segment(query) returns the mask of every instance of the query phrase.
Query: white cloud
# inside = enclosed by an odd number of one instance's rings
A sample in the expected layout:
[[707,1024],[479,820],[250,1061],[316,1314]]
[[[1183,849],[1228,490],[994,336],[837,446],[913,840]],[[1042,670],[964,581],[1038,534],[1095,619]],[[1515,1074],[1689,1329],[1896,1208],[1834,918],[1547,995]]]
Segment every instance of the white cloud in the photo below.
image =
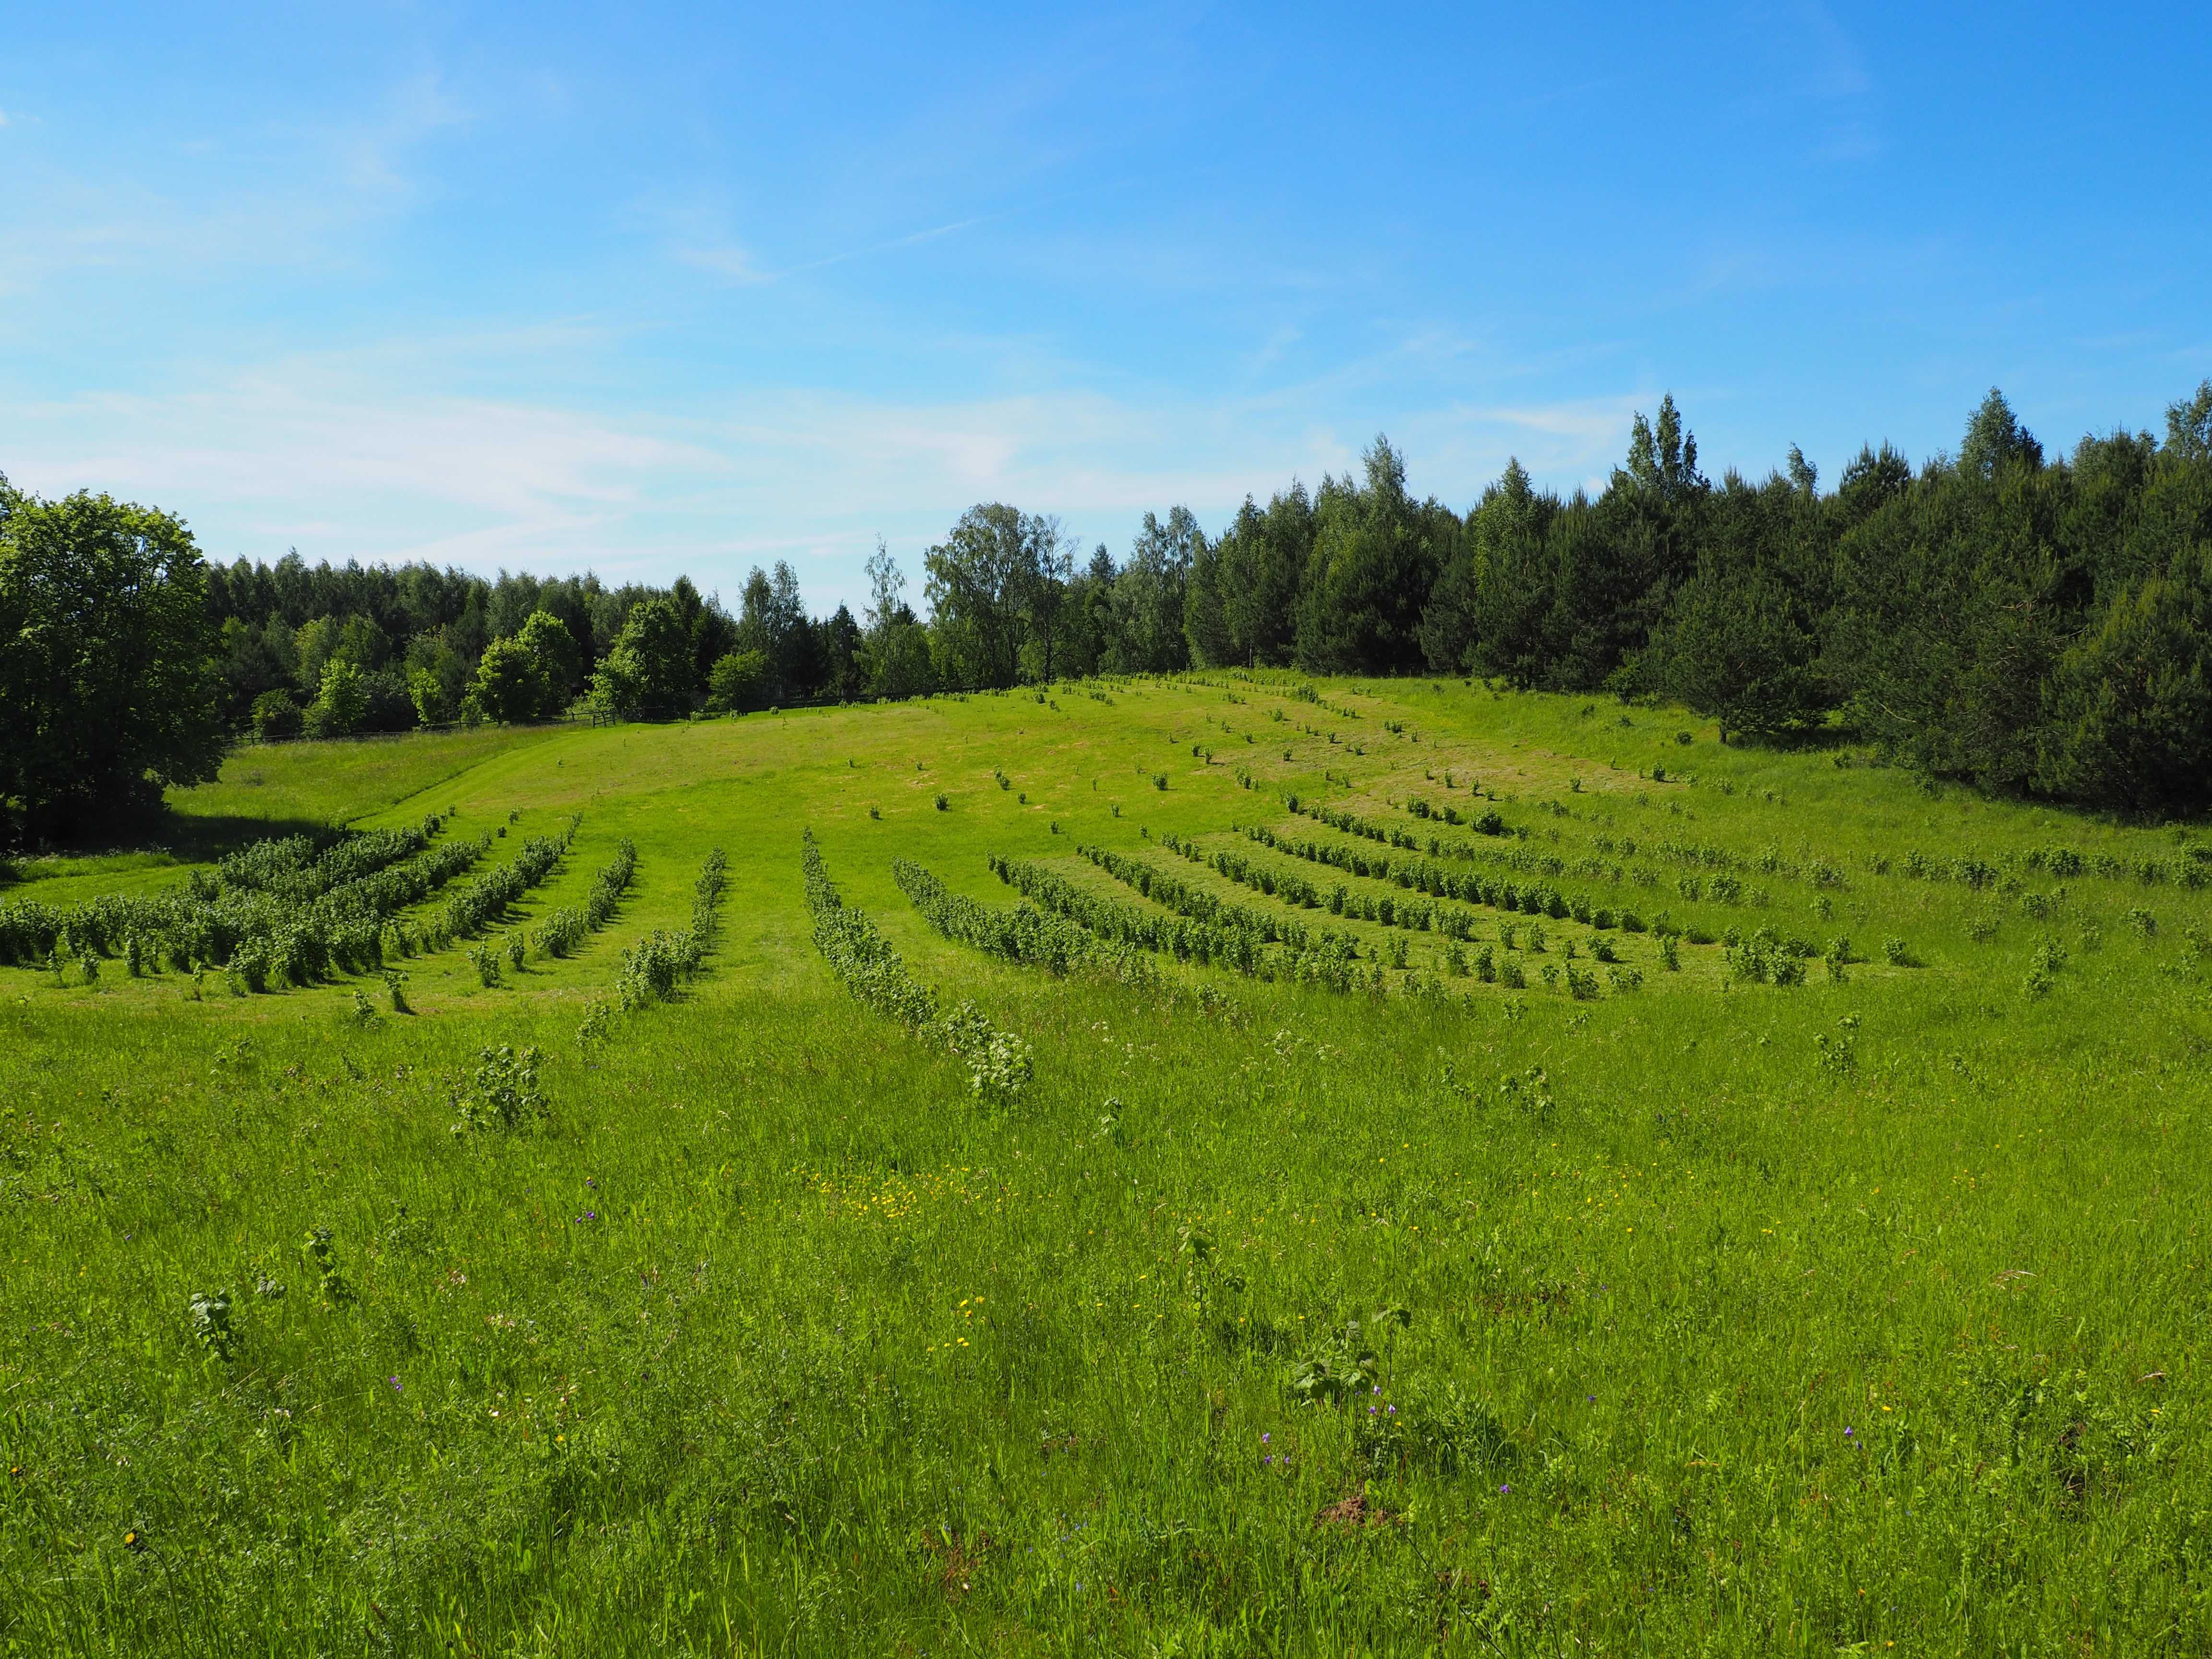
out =
[[[532,355],[570,335],[559,328],[471,341],[404,343],[385,352],[283,361],[189,392],[99,392],[56,403],[0,404],[0,449],[18,483],[52,495],[85,487],[161,504],[185,516],[210,557],[270,557],[295,544],[307,556],[638,573],[660,580],[687,569],[705,586],[733,592],[749,562],[787,556],[805,568],[810,600],[823,607],[860,597],[860,562],[880,531],[908,562],[969,504],[992,498],[1060,514],[1082,539],[1121,549],[1143,513],[1184,501],[1218,526],[1243,497],[1355,469],[1358,449],[1313,416],[1335,393],[1244,401],[1139,400],[1074,390],[963,400],[903,402],[827,391],[752,389],[681,415],[582,412],[542,401],[424,391],[426,362]],[[1382,422],[1409,455],[1414,487],[1464,508],[1514,453],[1540,477],[1573,477],[1617,454],[1635,398],[1401,410]]]

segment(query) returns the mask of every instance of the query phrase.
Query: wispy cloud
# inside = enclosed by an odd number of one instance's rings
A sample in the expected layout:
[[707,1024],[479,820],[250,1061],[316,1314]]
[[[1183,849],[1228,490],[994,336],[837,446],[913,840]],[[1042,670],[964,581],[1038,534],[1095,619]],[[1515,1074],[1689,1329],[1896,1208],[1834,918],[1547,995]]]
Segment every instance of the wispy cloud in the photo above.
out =
[[[641,572],[663,578],[688,568],[707,586],[734,586],[745,562],[782,556],[805,562],[816,604],[857,597],[860,562],[879,529],[910,556],[973,501],[998,499],[1061,514],[1084,539],[1121,543],[1143,512],[1183,501],[1217,521],[1244,497],[1354,467],[1359,447],[1315,416],[1332,396],[1243,400],[1113,397],[1085,390],[912,403],[793,387],[754,389],[681,415],[588,413],[538,402],[406,390],[431,358],[520,348],[489,341],[402,343],[386,353],[278,362],[208,389],[173,394],[112,393],[0,408],[0,441],[18,483],[50,495],[89,486],[157,502],[220,529],[204,548],[212,556],[269,556],[295,544],[311,557],[420,558],[487,569],[501,564]],[[1516,453],[1541,476],[1577,475],[1618,448],[1634,398],[1553,404],[1447,405],[1402,412],[1389,425],[1414,462],[1414,486],[1463,505]]]
[[1837,98],[1857,97],[1871,90],[1872,83],[1863,53],[1834,15],[1819,0],[1802,0],[1791,9],[1798,27],[1811,49],[1803,88],[1814,95]]
[[409,163],[416,149],[441,131],[467,125],[470,113],[434,71],[410,76],[392,88],[380,109],[365,121],[334,128],[319,136],[339,163],[339,172],[351,191],[361,197],[393,204],[414,199],[421,187]]
[[773,280],[770,274],[759,270],[749,251],[733,245],[716,247],[677,248],[673,256],[681,263],[704,270],[740,284],[762,284]]
[[115,172],[40,158],[11,178],[11,213],[26,233],[0,240],[0,293],[23,291],[87,269],[152,268],[163,280],[239,267],[334,267],[356,260],[361,228],[416,205],[431,190],[420,150],[437,136],[473,118],[436,76],[425,73],[393,82],[377,102],[351,118],[299,122],[277,130],[252,169],[214,176],[197,167],[171,175],[150,167]]
[[817,270],[884,252],[933,241],[985,223],[1011,216],[1006,214],[972,216],[877,242],[867,246],[793,265],[786,274],[793,275]]

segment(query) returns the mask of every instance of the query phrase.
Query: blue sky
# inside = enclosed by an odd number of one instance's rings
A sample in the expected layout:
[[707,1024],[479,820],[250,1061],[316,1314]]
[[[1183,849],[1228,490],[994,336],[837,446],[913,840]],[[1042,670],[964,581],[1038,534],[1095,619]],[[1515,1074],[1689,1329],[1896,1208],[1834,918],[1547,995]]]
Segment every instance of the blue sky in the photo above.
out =
[[43,494],[100,487],[184,514],[210,556],[407,559],[665,580],[682,569],[732,599],[748,566],[787,556],[817,609],[860,596],[860,562],[880,532],[908,567],[969,502],[1006,499],[1122,552],[1142,512],[1185,501],[1217,528],[1244,495],[1349,468],[1377,430],[1406,451],[1413,486],[1464,509],[1511,454],[1560,489],[1601,478],[1623,450],[1631,415],[1674,392],[1710,471],[1766,471],[1796,441],[1831,479],[1863,441],[1888,438],[1917,457],[1955,442],[1969,409],[1995,383],[2049,444],[2118,424],[2143,428],[2212,371],[2211,21],[2203,8],[1639,7],[511,8],[362,3],[343,7],[26,6],[10,12],[0,83],[0,470]]

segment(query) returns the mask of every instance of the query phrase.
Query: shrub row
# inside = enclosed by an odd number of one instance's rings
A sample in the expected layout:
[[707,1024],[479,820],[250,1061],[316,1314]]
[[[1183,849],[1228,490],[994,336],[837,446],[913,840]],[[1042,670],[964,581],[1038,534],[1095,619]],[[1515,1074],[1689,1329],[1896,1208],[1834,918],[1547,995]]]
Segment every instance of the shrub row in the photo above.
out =
[[[1753,983],[1768,983],[1787,987],[1804,982],[1807,962],[1820,954],[1816,947],[1802,940],[1781,937],[1763,927],[1747,939],[1740,939],[1731,933],[1726,942],[1725,957],[1731,976]],[[1848,957],[1848,946],[1840,940],[1832,955],[1838,963]]]
[[1455,870],[1429,857],[1395,858],[1337,843],[1281,836],[1260,825],[1247,831],[1250,838],[1277,851],[1360,876],[1387,880],[1403,889],[1507,911],[1574,920],[1602,930],[1646,931],[1645,922],[1633,912],[1592,904],[1585,896],[1568,896],[1546,883],[1511,881],[1477,872]]
[[696,975],[715,942],[719,929],[718,910],[725,883],[726,860],[720,848],[710,850],[696,884],[690,925],[672,933],[658,929],[623,952],[617,983],[621,1004],[625,1010],[635,1010],[656,1000],[669,1000],[684,981]]
[[818,846],[810,830],[804,834],[802,866],[815,942],[834,973],[858,1000],[896,1019],[917,1036],[947,1050],[968,1065],[971,1093],[981,1098],[1005,1101],[1018,1095],[1032,1076],[1033,1065],[1028,1047],[1011,1033],[1000,1031],[969,1001],[939,1019],[934,995],[908,975],[900,957],[863,912],[845,906],[820,857]]
[[1424,798],[1413,797],[1406,803],[1406,810],[1413,817],[1425,820],[1434,818],[1455,827],[1464,826],[1486,836],[1504,836],[1515,834],[1495,808],[1484,809],[1463,818],[1455,806],[1448,804],[1434,808]]
[[[119,955],[139,968],[224,968],[243,989],[259,993],[273,981],[306,986],[326,976],[334,969],[358,972],[380,967],[386,951],[386,919],[420,901],[474,865],[489,850],[490,837],[424,848],[422,831],[405,830],[349,838],[320,859],[301,862],[299,836],[259,844],[223,862],[230,877],[198,872],[179,889],[153,896],[110,895],[66,908],[23,903],[0,912],[0,962],[30,963],[61,957]],[[326,866],[333,879],[313,873]]]
[[[1221,875],[1265,894],[1310,908],[1325,908],[1334,915],[1413,931],[1430,932],[1462,940],[1472,939],[1474,919],[1471,915],[1424,901],[1358,894],[1340,883],[1326,891],[1294,872],[1282,871],[1226,850],[1218,850],[1209,857],[1194,844],[1167,834],[1162,842],[1194,861],[1207,863]],[[1371,865],[1388,868],[1387,860],[1372,859],[1354,850],[1346,855],[1365,874]],[[1267,832],[1253,832],[1253,839],[1263,839]]]
[[1931,855],[1916,850],[1906,853],[1899,862],[1899,872],[1909,878],[1958,884],[1977,891],[2017,878],[2018,871],[2042,872],[2063,879],[2088,875],[2111,879],[2130,879],[2146,886],[2170,883],[2193,889],[2212,884],[2212,848],[2191,847],[2178,861],[2147,857],[2126,860],[2109,854],[2086,854],[2062,845],[2001,855],[1994,863],[1972,857]]
[[802,866],[814,942],[833,972],[857,1000],[918,1032],[936,1016],[935,997],[906,972],[902,959],[864,913],[845,907],[821,860],[817,842],[809,830],[803,836]]
[[619,842],[615,858],[597,873],[584,908],[586,926],[596,932],[611,918],[634,878],[636,863],[636,852],[634,843],[627,837]]
[[[1044,909],[1067,917],[1109,942],[1175,957],[1176,960],[1228,967],[1261,981],[1281,980],[1320,985],[1341,993],[1363,990],[1380,995],[1388,980],[1380,963],[1360,968],[1353,940],[1325,929],[1311,945],[1268,955],[1253,933],[1182,915],[1163,915],[1087,891],[1038,865],[994,856],[991,866],[1001,879]],[[1181,886],[1163,878],[1152,883],[1153,896]],[[1149,868],[1133,860],[1116,860],[1123,867],[1142,872]]]
[[1085,928],[1064,918],[1045,914],[1026,902],[1010,910],[987,906],[952,891],[925,867],[903,858],[893,861],[894,880],[925,920],[939,935],[1006,960],[1065,973],[1093,956],[1099,942]]
[[633,879],[636,860],[635,844],[626,837],[618,845],[615,858],[596,873],[583,909],[562,906],[537,929],[536,942],[544,955],[562,958],[580,945],[588,933],[598,931],[613,915],[621,896]]
[[1568,872],[1566,860],[1538,846],[1526,844],[1526,829],[1505,829],[1493,842],[1471,842],[1430,836],[1425,840],[1401,828],[1310,802],[1301,806],[1296,797],[1291,797],[1291,809],[1345,833],[1409,852],[1425,853],[1428,857],[1481,863],[1522,876],[1556,878]]
[[[220,947],[224,942],[218,933],[187,944],[187,953],[199,961],[220,963],[245,990],[259,993],[275,980],[301,987],[325,978],[333,969],[357,973],[378,970],[385,961],[388,918],[427,897],[474,866],[491,848],[489,835],[473,841],[444,843],[405,863],[390,866],[327,893],[302,913],[270,895],[253,895],[250,907],[212,906],[209,920],[220,927],[241,913],[247,922],[228,955],[219,957],[201,946]],[[410,942],[403,933],[393,941],[404,953]]]
[[1114,878],[1179,915],[1248,939],[1254,949],[1278,942],[1296,951],[1306,949],[1314,942],[1304,925],[1289,918],[1235,903],[1141,860],[1099,847],[1081,846],[1077,850]]
[[573,816],[557,835],[526,839],[513,860],[485,873],[448,900],[444,918],[445,930],[454,938],[471,938],[504,915],[509,907],[546,878],[563,857],[581,820]]

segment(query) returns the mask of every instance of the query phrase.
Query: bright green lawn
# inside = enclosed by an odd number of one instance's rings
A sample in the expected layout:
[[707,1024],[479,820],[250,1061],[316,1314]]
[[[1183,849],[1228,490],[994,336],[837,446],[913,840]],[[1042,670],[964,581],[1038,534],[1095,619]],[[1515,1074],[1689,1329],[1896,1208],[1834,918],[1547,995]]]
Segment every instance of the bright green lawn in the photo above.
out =
[[[576,902],[624,836],[641,855],[631,900],[582,952],[483,988],[459,948],[406,963],[412,1013],[358,1023],[354,983],[245,999],[178,977],[0,970],[1,1644],[27,1653],[2203,1653],[2212,1647],[2212,1470],[2207,1467],[2207,890],[2184,886],[2188,838],[1985,801],[1834,757],[1723,750],[1687,715],[1430,684],[1222,682],[1097,687],[704,723],[280,750],[179,805],[213,817],[403,823],[457,805],[460,833],[583,815],[571,856],[513,925]],[[1728,985],[1720,945],[1686,945],[1669,974],[1650,934],[1613,934],[1644,986],[1588,1003],[1453,979],[1441,1009],[1170,968],[1164,995],[1008,967],[932,935],[890,882],[900,854],[996,905],[989,852],[1043,859],[1134,904],[1073,854],[1093,840],[1200,878],[1140,830],[1250,850],[1236,823],[1329,834],[1282,808],[1288,790],[1413,828],[1409,796],[1468,809],[1470,776],[1583,887],[1650,917],[1853,941],[1847,983]],[[848,998],[810,945],[798,854],[811,825],[836,878],[948,1005],[967,996],[1034,1050],[1035,1080],[1012,1105],[976,1102],[962,1067]],[[720,948],[684,1000],[617,1017],[611,1042],[586,1057],[574,1033],[636,937],[683,923],[709,847],[731,859]],[[540,1046],[551,1121],[534,1134],[455,1136],[453,1097],[494,1043]],[[1380,1392],[1301,1405],[1292,1377],[1366,1346]],[[224,1361],[193,1340],[189,1297],[229,1288],[241,1346]],[[1902,873],[1909,852],[2009,872],[1984,890]],[[2059,879],[2017,859],[2056,844],[2130,866]],[[325,1300],[298,1248],[322,1225],[353,1296]],[[1743,890],[1732,903],[1678,885],[1726,855]],[[1569,921],[1530,969],[1597,934]]]

